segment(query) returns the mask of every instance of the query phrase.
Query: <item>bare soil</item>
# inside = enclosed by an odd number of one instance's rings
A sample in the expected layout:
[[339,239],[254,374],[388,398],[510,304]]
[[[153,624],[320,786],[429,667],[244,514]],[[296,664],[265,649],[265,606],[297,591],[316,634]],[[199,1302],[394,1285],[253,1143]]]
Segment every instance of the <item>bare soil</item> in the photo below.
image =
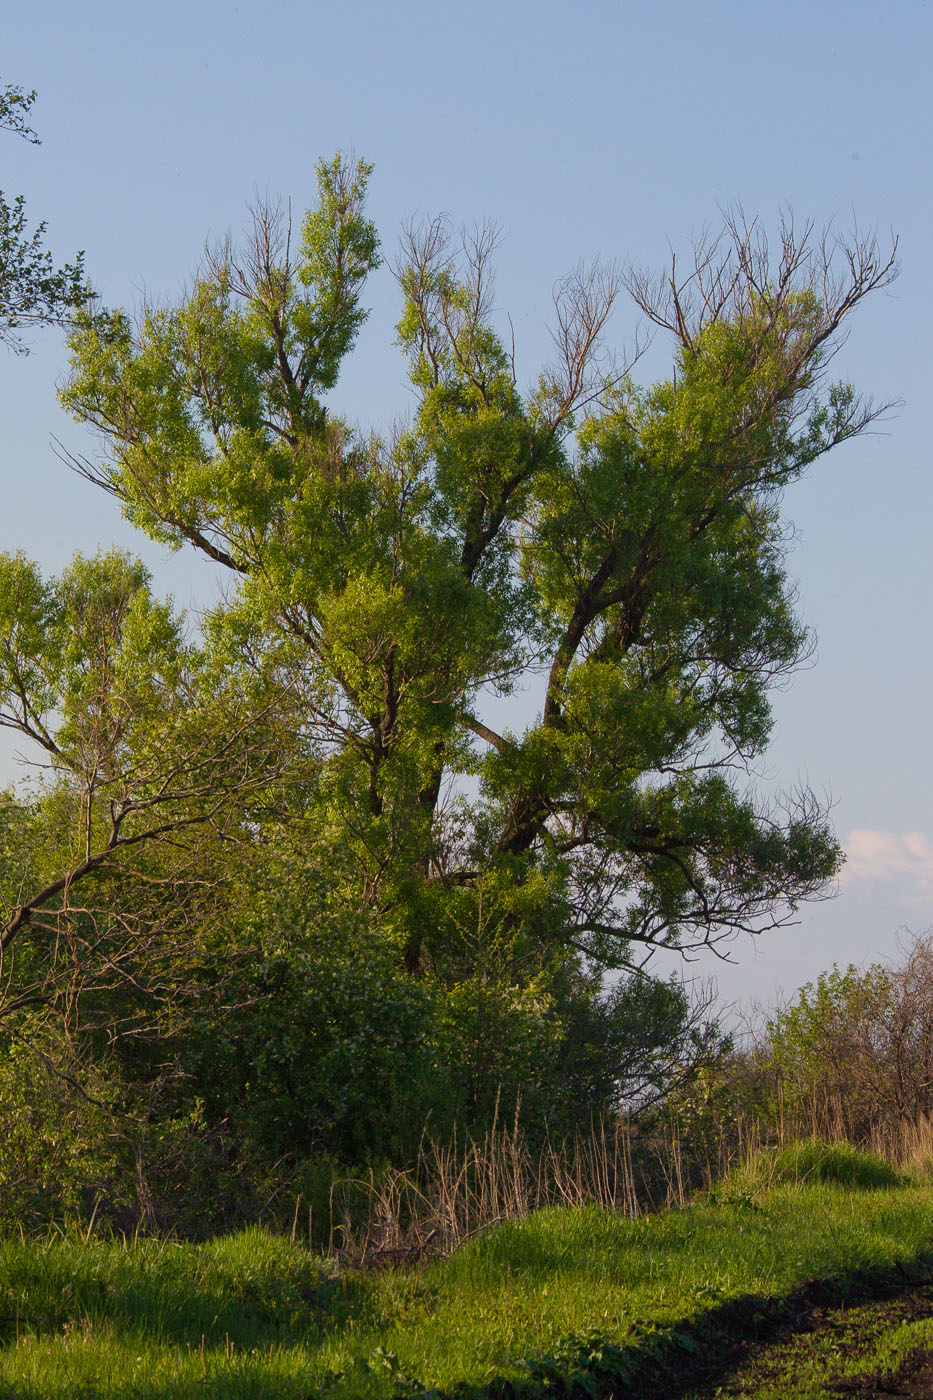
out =
[[[754,1400],[758,1396],[787,1396],[789,1400],[818,1384],[823,1394],[859,1397],[913,1397],[917,1400],[933,1400],[933,1348],[921,1347],[905,1356],[894,1369],[878,1370],[874,1359],[883,1336],[908,1323],[933,1319],[933,1283],[916,1283],[903,1277],[869,1275],[847,1280],[822,1280],[806,1285],[789,1298],[764,1310],[751,1299],[742,1299],[735,1308],[719,1310],[719,1340],[701,1323],[696,1340],[700,1343],[695,1366],[685,1369],[681,1359],[680,1376],[646,1378],[635,1394],[695,1400]],[[839,1372],[857,1370],[864,1359],[866,1369],[858,1375],[841,1376]]]
[[[902,1295],[826,1308],[816,1306],[767,1339],[745,1338],[734,1370],[712,1387],[708,1385],[694,1391],[695,1400],[725,1399],[750,1400],[759,1395],[792,1397],[817,1381],[824,1395],[862,1397],[914,1397],[933,1400],[933,1350],[925,1346],[908,1353],[894,1369],[877,1370],[869,1362],[885,1335],[904,1325],[933,1318],[933,1286],[907,1289]],[[860,1374],[835,1378],[843,1370],[857,1369]],[[859,1362],[869,1363],[862,1372]]]
[[[933,1348],[921,1347],[902,1358],[895,1370],[878,1371],[875,1356],[884,1335],[905,1324],[933,1319],[933,1258],[887,1272],[867,1272],[840,1278],[811,1281],[783,1299],[741,1298],[714,1309],[695,1322],[678,1324],[669,1340],[638,1356],[631,1382],[616,1391],[619,1400],[742,1400],[754,1400],[759,1396],[792,1398],[805,1392],[818,1380],[825,1395],[933,1400]],[[866,1369],[856,1376],[842,1377],[839,1372],[857,1370],[862,1358]]]
[[912,1397],[916,1400],[933,1400],[933,1351],[927,1348],[921,1348],[907,1356],[901,1365],[893,1372],[873,1376],[868,1375],[851,1380],[839,1382],[837,1388],[839,1394],[861,1397],[866,1400],[889,1400],[893,1397]]

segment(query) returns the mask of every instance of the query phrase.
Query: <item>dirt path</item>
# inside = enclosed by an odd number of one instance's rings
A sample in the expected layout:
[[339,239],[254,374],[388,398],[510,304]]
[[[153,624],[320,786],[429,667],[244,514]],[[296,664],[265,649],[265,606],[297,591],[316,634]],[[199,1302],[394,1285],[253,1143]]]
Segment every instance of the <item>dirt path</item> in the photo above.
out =
[[782,1299],[739,1298],[709,1311],[695,1322],[680,1324],[652,1348],[633,1355],[634,1373],[617,1394],[631,1400],[762,1400],[839,1400],[846,1396],[869,1400],[911,1396],[915,1400],[933,1400],[933,1259],[922,1259],[904,1268],[811,1282]]
[[769,1338],[746,1336],[737,1342],[728,1372],[692,1392],[692,1400],[784,1400],[791,1397],[859,1397],[863,1400],[899,1397],[933,1400],[933,1285],[909,1288],[901,1294],[831,1307],[815,1306],[789,1320]]
[[909,1354],[895,1371],[873,1376],[867,1376],[840,1383],[838,1389],[839,1394],[860,1397],[865,1400],[890,1400],[894,1397],[911,1397],[915,1400],[933,1400],[933,1349],[922,1348]]

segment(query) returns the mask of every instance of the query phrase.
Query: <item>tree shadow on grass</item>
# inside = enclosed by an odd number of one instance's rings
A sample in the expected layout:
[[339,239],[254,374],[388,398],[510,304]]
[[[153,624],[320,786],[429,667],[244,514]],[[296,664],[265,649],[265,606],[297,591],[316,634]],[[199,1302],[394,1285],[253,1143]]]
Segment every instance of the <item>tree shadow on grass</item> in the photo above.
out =
[[359,1319],[369,1300],[369,1293],[351,1277],[326,1278],[292,1288],[263,1288],[236,1280],[231,1285],[205,1283],[183,1277],[173,1279],[165,1274],[111,1281],[101,1278],[68,1277],[66,1270],[58,1270],[54,1282],[61,1284],[53,1296],[47,1285],[15,1304],[0,1291],[0,1347],[29,1332],[37,1336],[57,1332],[78,1320],[105,1321],[113,1328],[125,1327],[154,1341],[185,1344],[203,1337],[253,1344],[267,1342],[294,1327],[331,1330],[344,1325],[351,1316]]
[[[633,1326],[628,1343],[621,1345],[596,1332],[575,1335],[549,1353],[527,1358],[527,1381],[498,1376],[482,1387],[456,1386],[442,1392],[430,1392],[433,1400],[538,1400],[543,1394],[573,1400],[608,1396],[628,1400],[676,1400],[715,1395],[756,1350],[816,1329],[824,1309],[896,1298],[933,1282],[933,1254],[925,1253],[891,1267],[857,1270],[805,1283],[779,1298],[748,1294],[709,1308],[702,1313],[657,1327]],[[927,1313],[933,1316],[933,1295]]]

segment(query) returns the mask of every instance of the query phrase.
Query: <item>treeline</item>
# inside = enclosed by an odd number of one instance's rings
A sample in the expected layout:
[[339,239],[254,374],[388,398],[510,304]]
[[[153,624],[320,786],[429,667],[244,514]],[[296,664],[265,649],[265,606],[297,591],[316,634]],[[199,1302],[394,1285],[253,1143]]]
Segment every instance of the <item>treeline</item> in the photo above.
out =
[[[908,1162],[928,1170],[933,1166],[933,933],[908,939],[897,959],[864,967],[834,968],[803,988],[791,1003],[775,1011],[751,1041],[700,1072],[682,1103],[685,1127],[696,1143],[716,1136],[759,1135],[766,1141],[787,1141],[808,1137],[847,1142],[875,1152],[896,1163]],[[722,1131],[729,1119],[737,1125],[731,1134]]]

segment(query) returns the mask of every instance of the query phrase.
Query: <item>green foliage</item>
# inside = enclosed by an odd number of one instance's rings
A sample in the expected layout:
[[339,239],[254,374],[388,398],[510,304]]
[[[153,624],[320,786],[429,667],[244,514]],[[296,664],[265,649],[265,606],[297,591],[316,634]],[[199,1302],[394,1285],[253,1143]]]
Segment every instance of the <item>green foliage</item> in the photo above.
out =
[[115,1083],[105,1064],[81,1064],[41,1022],[25,1020],[15,1038],[0,1037],[0,1182],[0,1231],[34,1230],[51,1221],[88,1219],[101,1195],[113,1206],[130,1203],[121,1193],[130,1177],[130,1161],[115,1133],[113,1115]]
[[433,1033],[433,999],[429,989],[404,977],[383,942],[369,931],[352,938],[333,926],[322,937],[296,940],[290,949],[255,958],[223,992],[223,1002],[214,1006],[209,995],[201,1001],[200,1033],[178,1047],[185,1070],[204,1089],[211,1121],[224,1122],[239,1151],[257,1162],[299,1162],[323,1151],[353,1163],[387,1155],[400,1160],[415,1150],[431,1110],[446,1119],[452,1107],[444,1101],[447,1065],[438,1063]]
[[611,1388],[628,1385],[635,1368],[634,1358],[623,1348],[610,1342],[602,1333],[592,1330],[582,1333],[572,1333],[546,1353],[532,1356],[522,1362],[532,1379],[540,1384],[542,1394],[553,1393],[595,1397],[611,1393]]
[[325,391],[336,383],[342,361],[353,345],[367,314],[360,304],[360,295],[368,274],[379,266],[379,240],[374,225],[363,215],[365,193],[372,166],[361,160],[353,164],[336,156],[330,162],[320,161],[317,166],[319,206],[307,214],[302,226],[301,262],[297,274],[299,282],[310,290],[307,299],[299,301],[294,314],[296,344],[315,347],[313,353],[299,368],[299,375]]
[[767,1028],[768,1052],[790,1094],[800,1098],[839,1076],[841,1068],[833,1051],[834,1046],[841,1050],[846,1043],[854,1021],[861,1021],[864,1013],[875,1019],[879,1019],[890,1004],[892,989],[890,972],[877,963],[866,970],[850,965],[844,972],[835,966],[801,989],[795,1001],[774,1016]]
[[[169,720],[186,660],[178,623],[167,606],[150,597],[148,572],[139,561],[115,552],[88,560],[78,555],[58,579],[44,583],[36,567],[20,553],[0,555],[0,695],[8,699],[0,720],[29,734],[54,758],[58,766],[85,776],[93,770],[96,783],[105,784],[130,752],[139,763],[146,748],[146,735]],[[59,726],[52,739],[53,715]]]
[[[611,369],[603,332],[621,284],[609,270],[579,271],[558,290],[554,361],[524,395],[494,313],[489,229],[454,248],[443,219],[409,232],[401,264],[399,341],[416,395],[412,422],[390,437],[353,428],[327,401],[365,320],[365,280],[380,264],[379,238],[364,209],[370,166],[342,156],[317,164],[317,201],[294,235],[285,209],[260,204],[246,245],[214,248],[180,300],[129,311],[82,304],[74,319],[65,405],[103,439],[102,459],[81,466],[153,540],[197,550],[228,576],[228,589],[195,629],[152,593],[144,566],[117,551],[78,559],[53,579],[20,554],[0,557],[0,723],[40,749],[47,778],[0,810],[0,1010],[13,1031],[39,1006],[89,1073],[105,1068],[120,1086],[119,1138],[137,1158],[134,1206],[149,1224],[192,1220],[206,1196],[210,1219],[236,1219],[279,1174],[297,1182],[315,1157],[398,1161],[413,1152],[427,1120],[437,1136],[520,1114],[532,1138],[576,1130],[625,1102],[644,1107],[717,1056],[721,1040],[676,984],[650,979],[640,965],[646,949],[688,949],[780,921],[830,881],[841,857],[824,814],[808,796],[770,811],[735,778],[768,743],[770,686],[791,672],[808,646],[785,573],[780,494],[817,456],[869,424],[875,410],[820,379],[828,352],[850,309],[894,274],[871,241],[841,250],[844,275],[832,275],[832,254],[786,228],[778,267],[748,229],[728,228],[728,245],[684,286],[657,293],[630,278],[636,304],[674,337],[671,377],[644,388]],[[533,674],[546,677],[542,710],[519,730],[496,733],[482,717],[488,693],[510,694]],[[31,99],[10,89],[1,110],[15,126]]]
[[27,92],[18,85],[4,84],[0,90],[0,128],[14,132],[33,144],[38,144],[39,138],[33,129],[28,125],[26,118],[36,98],[35,90]]
[[[0,341],[21,354],[26,350],[21,334],[22,328],[35,324],[65,324],[74,308],[86,304],[91,294],[85,278],[83,253],[79,253],[73,262],[56,269],[50,253],[42,246],[47,224],[41,222],[29,233],[23,196],[17,196],[10,202],[0,191]],[[37,94],[6,83],[0,89],[0,129],[10,130],[36,145],[39,138],[25,120]]]
[[800,990],[796,1000],[773,1017],[758,1055],[763,1070],[778,1087],[787,1112],[803,1117],[808,1110],[815,1119],[822,1111],[835,1129],[857,1142],[868,1142],[876,1132],[892,1142],[905,1124],[918,1122],[933,1109],[930,1072],[933,1065],[933,949],[929,935],[912,940],[898,963],[840,970],[837,966]]
[[[808,640],[790,608],[777,497],[814,458],[870,421],[853,396],[817,388],[825,347],[850,305],[885,278],[864,248],[853,255],[851,297],[824,303],[805,243],[770,284],[735,229],[734,284],[718,307],[677,325],[676,375],[644,391],[625,378],[599,381],[600,334],[618,288],[606,273],[570,279],[558,302],[563,360],[524,401],[491,314],[490,233],[481,231],[456,258],[443,220],[410,233],[399,276],[404,300],[399,336],[419,399],[414,423],[391,441],[364,436],[328,414],[322,401],[360,327],[362,281],[378,260],[376,233],[361,213],[369,167],[339,158],[318,165],[319,200],[293,253],[281,212],[259,208],[248,248],[218,251],[180,305],[86,315],[75,333],[66,405],[103,434],[110,457],[89,471],[154,538],[196,547],[239,579],[239,623],[276,636],[306,691],[306,739],[322,766],[318,815],[355,854],[357,888],[407,930],[408,970],[461,979],[454,925],[518,922],[509,905],[523,898],[522,922],[534,940],[562,935],[602,967],[625,967],[632,941],[680,946],[757,924],[821,889],[840,857],[820,811],[806,799],[782,822],[733,787],[729,766],[761,752],[771,731],[767,689],[796,664]],[[485,686],[506,688],[533,666],[550,674],[542,716],[521,735],[495,735],[476,713]],[[481,796],[448,819],[439,802],[445,782],[478,776]]]
[[11,202],[0,191],[0,342],[19,353],[25,353],[27,348],[21,334],[23,329],[36,324],[66,324],[74,308],[87,303],[90,293],[85,276],[83,254],[79,253],[73,262],[57,267],[43,242],[47,226],[42,220],[30,233],[23,196],[15,196]]

